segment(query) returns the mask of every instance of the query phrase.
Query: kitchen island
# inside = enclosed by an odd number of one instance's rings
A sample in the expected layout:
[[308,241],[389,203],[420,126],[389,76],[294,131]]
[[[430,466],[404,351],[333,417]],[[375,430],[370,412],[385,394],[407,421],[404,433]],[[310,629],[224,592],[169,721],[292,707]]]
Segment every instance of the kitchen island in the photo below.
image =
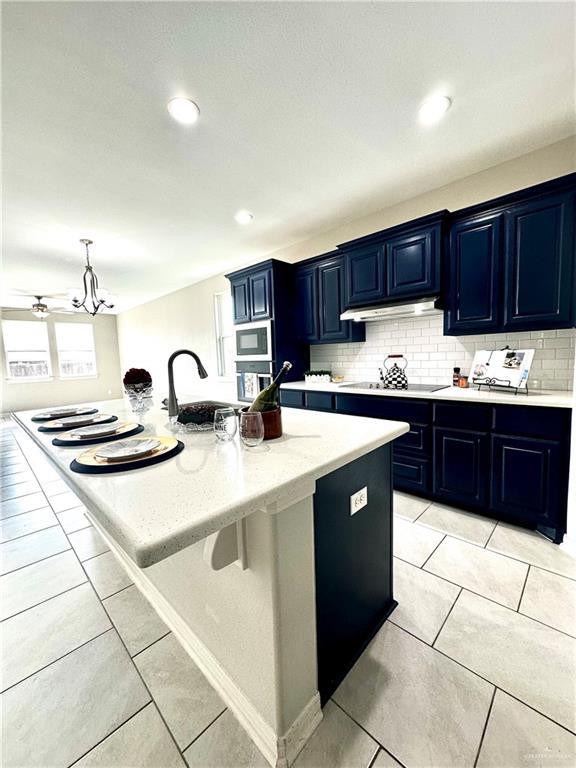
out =
[[[283,409],[284,436],[255,448],[244,448],[239,441],[217,443],[212,432],[178,435],[186,448],[174,458],[148,468],[114,474],[88,475],[73,473],[68,466],[81,449],[53,447],[53,434],[39,432],[31,411],[15,414],[15,419],[49,457],[61,475],[86,506],[89,517],[138,586],[160,614],[272,765],[289,766],[321,719],[321,706],[395,606],[392,591],[391,442],[408,431],[407,423]],[[146,435],[172,435],[166,412],[156,407],[142,418]],[[134,420],[124,400],[93,403],[100,411],[116,415],[121,420]]]

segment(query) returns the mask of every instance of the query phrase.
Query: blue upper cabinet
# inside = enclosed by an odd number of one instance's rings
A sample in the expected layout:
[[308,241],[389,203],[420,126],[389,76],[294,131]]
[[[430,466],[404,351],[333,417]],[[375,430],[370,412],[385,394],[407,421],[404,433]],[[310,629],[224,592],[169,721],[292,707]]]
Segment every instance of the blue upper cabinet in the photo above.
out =
[[441,270],[446,211],[436,213],[338,246],[346,257],[346,308],[397,302],[425,296],[439,296],[441,289]]
[[233,317],[235,325],[254,321],[271,319],[273,315],[272,288],[273,284],[273,267],[259,265],[254,268],[227,275],[231,283],[231,289],[233,304]]
[[307,262],[297,267],[296,274],[296,319],[299,329],[300,340],[313,344],[361,341],[365,341],[365,324],[340,320],[340,316],[343,311],[346,292],[346,275],[343,256],[337,254]]
[[316,266],[305,268],[298,268],[296,275],[296,298],[297,316],[295,319],[298,326],[298,333],[301,340],[310,343],[317,343],[319,335],[318,296],[317,281],[318,270]]
[[442,235],[440,224],[424,228],[420,231],[411,232],[386,240],[386,295],[390,298],[397,298],[425,296],[431,296],[440,292],[441,239]]
[[575,235],[574,231],[576,174],[571,175],[456,213],[452,219],[446,268],[445,333],[449,335],[538,330],[572,327],[576,320],[576,294]]
[[243,277],[238,279],[231,281],[231,287],[233,306],[233,318],[235,324],[250,322],[250,307],[248,277]]
[[248,276],[250,305],[251,310],[250,315],[252,321],[265,320],[272,318],[272,304],[271,297],[272,269],[265,269],[254,273]]
[[513,207],[507,214],[505,296],[503,325],[505,330],[524,330],[569,327],[574,324],[574,193],[568,192],[536,199]]
[[449,283],[449,299],[446,303],[445,323],[446,333],[479,333],[481,328],[486,332],[495,332],[499,329],[501,321],[500,300],[500,270],[503,254],[503,214],[477,216],[458,221],[451,227],[449,248],[450,258],[448,279]]
[[384,244],[374,244],[352,250],[346,254],[347,284],[347,295],[345,301],[347,307],[361,306],[381,301],[385,293],[385,267]]

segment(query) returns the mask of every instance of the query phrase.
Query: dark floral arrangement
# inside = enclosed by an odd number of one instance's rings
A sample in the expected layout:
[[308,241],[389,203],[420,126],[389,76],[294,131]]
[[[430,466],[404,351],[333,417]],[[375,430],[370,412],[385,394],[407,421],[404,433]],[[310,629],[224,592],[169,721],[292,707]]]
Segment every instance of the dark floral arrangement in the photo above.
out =
[[150,374],[147,370],[138,368],[130,368],[125,374],[123,380],[124,385],[128,387],[138,385],[152,385],[152,378]]

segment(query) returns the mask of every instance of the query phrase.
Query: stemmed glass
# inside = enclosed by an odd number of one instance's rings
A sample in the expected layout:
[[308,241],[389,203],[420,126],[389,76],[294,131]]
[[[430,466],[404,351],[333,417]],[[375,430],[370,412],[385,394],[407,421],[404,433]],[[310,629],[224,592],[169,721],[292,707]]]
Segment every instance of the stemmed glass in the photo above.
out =
[[249,447],[255,447],[261,444],[264,438],[264,424],[261,412],[241,412],[240,417],[240,437],[243,443]]
[[237,420],[234,408],[222,408],[220,409],[216,409],[214,415],[214,431],[218,439],[222,441],[229,441],[233,439],[237,431]]

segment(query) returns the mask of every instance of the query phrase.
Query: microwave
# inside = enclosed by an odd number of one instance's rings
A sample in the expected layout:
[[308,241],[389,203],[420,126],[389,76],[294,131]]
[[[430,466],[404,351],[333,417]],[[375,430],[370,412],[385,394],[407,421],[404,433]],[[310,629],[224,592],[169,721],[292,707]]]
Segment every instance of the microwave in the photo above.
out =
[[260,322],[247,323],[235,329],[235,357],[236,361],[248,360],[257,361],[267,361],[272,359],[271,321],[264,321]]

